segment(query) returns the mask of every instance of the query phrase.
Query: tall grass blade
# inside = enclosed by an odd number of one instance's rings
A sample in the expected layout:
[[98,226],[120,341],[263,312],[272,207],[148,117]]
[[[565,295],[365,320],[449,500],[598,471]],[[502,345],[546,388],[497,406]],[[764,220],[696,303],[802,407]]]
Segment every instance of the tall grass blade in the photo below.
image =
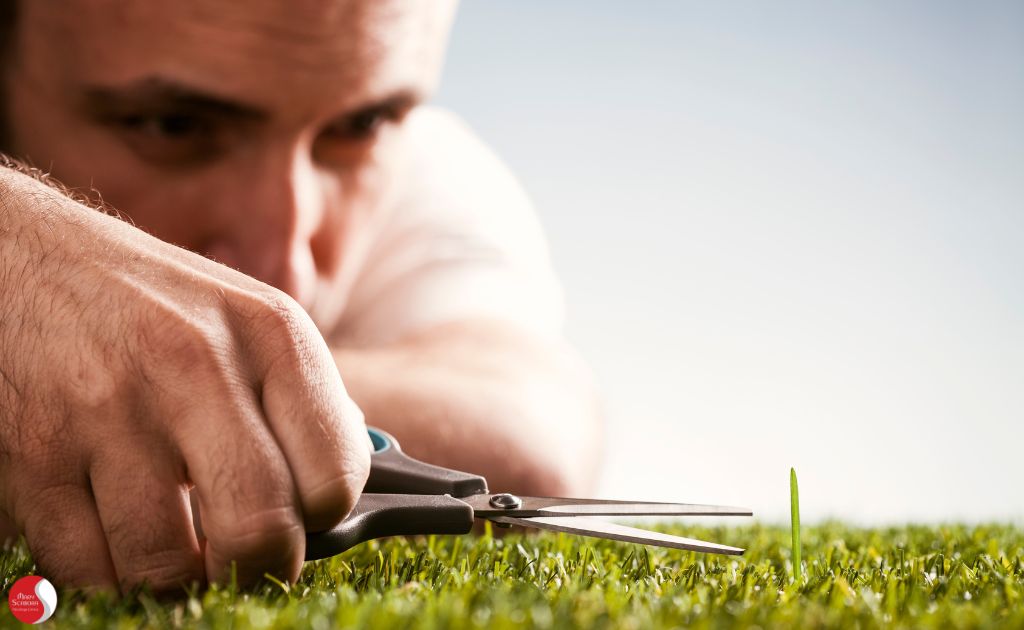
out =
[[791,502],[791,521],[792,543],[792,555],[794,575],[794,581],[798,583],[802,581],[801,549],[800,532],[799,498],[797,477],[794,468],[791,468],[790,480]]

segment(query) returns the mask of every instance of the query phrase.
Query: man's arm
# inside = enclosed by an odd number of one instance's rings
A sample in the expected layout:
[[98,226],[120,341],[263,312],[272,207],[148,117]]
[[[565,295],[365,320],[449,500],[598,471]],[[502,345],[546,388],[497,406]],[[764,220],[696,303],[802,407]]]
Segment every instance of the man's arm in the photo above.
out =
[[392,431],[410,454],[430,462],[484,475],[494,490],[540,495],[582,494],[593,484],[602,435],[595,395],[588,370],[562,340],[563,304],[540,223],[521,185],[495,155],[455,115],[428,107],[416,111],[405,123],[406,168],[398,179],[404,186],[394,203],[379,214],[340,321],[327,337],[349,392],[366,414],[368,422]]
[[368,423],[394,433],[409,454],[432,463],[485,475],[493,491],[511,491],[528,495],[567,496],[588,493],[594,481],[602,434],[596,398],[588,371],[568,346],[497,320],[477,319],[440,325],[397,342],[374,348],[336,347],[332,349],[351,396],[363,409]]

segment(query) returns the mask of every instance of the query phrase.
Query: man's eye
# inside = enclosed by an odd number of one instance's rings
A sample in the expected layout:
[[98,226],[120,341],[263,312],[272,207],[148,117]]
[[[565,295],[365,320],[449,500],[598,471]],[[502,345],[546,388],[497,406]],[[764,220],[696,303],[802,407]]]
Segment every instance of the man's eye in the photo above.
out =
[[331,137],[341,139],[355,141],[366,140],[374,138],[385,124],[399,121],[401,117],[400,113],[391,108],[371,108],[354,114],[328,128],[326,133]]
[[162,114],[124,116],[112,121],[115,128],[133,150],[143,158],[154,163],[169,166],[186,166],[205,161],[216,156],[220,142],[216,126],[199,116],[186,113],[160,113]]
[[384,113],[377,111],[362,113],[355,116],[351,122],[350,129],[353,136],[364,137],[376,133],[379,128],[386,120]]
[[409,106],[388,106],[372,107],[359,111],[338,120],[324,129],[314,145],[314,154],[319,161],[335,164],[350,164],[360,163],[367,159],[387,131],[387,126],[401,123],[409,110]]
[[121,118],[118,122],[124,128],[139,133],[155,137],[172,138],[180,138],[207,133],[209,132],[208,125],[196,116],[187,114],[163,114],[159,115],[131,116]]

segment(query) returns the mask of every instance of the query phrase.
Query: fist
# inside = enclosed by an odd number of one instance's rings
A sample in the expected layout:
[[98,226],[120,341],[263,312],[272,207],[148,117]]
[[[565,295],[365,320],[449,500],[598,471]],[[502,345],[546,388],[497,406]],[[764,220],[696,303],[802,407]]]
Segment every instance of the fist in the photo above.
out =
[[[126,589],[144,582],[159,591],[197,581],[225,579],[234,562],[240,582],[253,582],[268,572],[288,581],[297,578],[304,555],[305,532],[327,529],[347,516],[368,475],[369,449],[362,414],[349,398],[327,346],[306,313],[285,294],[230,269],[156,239],[119,220],[91,210],[26,177],[7,171],[0,173],[0,449],[0,510],[26,539],[43,575],[62,585]],[[189,499],[190,489],[201,509],[204,540],[196,536]]]

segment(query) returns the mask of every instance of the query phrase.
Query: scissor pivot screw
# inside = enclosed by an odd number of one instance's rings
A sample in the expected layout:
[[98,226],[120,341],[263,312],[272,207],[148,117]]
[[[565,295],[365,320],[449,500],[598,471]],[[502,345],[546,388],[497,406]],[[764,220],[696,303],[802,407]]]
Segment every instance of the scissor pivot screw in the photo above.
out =
[[522,500],[518,497],[512,494],[506,493],[494,494],[490,499],[489,502],[492,507],[502,509],[516,509],[522,506]]

